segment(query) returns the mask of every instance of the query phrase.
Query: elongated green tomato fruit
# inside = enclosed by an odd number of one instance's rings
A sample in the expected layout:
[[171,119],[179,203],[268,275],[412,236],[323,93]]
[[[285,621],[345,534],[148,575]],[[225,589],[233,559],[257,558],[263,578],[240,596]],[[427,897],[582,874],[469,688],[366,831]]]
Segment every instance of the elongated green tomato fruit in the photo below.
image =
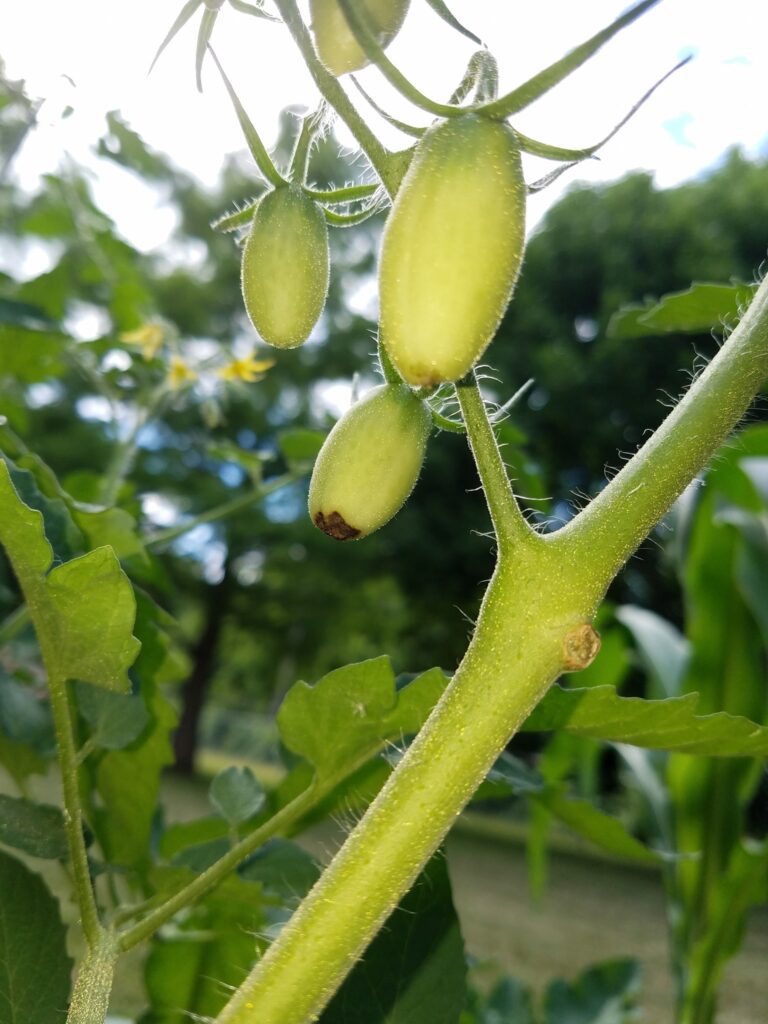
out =
[[430,409],[403,384],[385,384],[371,390],[338,421],[326,439],[315,464],[309,490],[309,512],[314,523],[332,538],[340,540],[360,539],[381,527],[397,513],[412,492],[420,472],[431,427]]
[[[318,55],[328,70],[336,76],[358,70],[370,62],[356,39],[337,0],[310,0],[311,23]],[[356,0],[364,9],[382,47],[386,47],[400,30],[408,10],[410,0]]]
[[282,185],[268,193],[258,204],[242,256],[242,293],[250,320],[265,342],[278,348],[289,349],[301,345],[309,336],[322,312],[327,295],[329,275],[329,250],[327,226],[321,209],[299,189]]
[[525,190],[519,148],[513,131],[506,123],[471,114],[440,123],[428,131],[419,145],[399,191],[384,232],[379,271],[382,340],[399,374],[413,386],[430,386],[460,379],[475,365],[490,342],[510,300],[522,260],[525,234]]

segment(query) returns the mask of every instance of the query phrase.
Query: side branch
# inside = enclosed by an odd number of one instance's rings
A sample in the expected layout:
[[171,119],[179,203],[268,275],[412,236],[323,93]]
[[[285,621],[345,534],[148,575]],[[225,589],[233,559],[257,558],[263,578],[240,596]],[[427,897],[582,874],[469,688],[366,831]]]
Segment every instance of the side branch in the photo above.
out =
[[475,377],[472,373],[456,386],[456,392],[467,430],[470,446],[475,459],[496,535],[500,555],[511,554],[517,545],[539,542],[539,537],[526,521],[515,497],[501,455],[493,428],[490,421]]
[[649,440],[574,521],[553,535],[549,542],[570,559],[581,562],[601,592],[693,478],[702,470],[742,417],[768,375],[768,278],[764,279],[747,312],[720,351]]

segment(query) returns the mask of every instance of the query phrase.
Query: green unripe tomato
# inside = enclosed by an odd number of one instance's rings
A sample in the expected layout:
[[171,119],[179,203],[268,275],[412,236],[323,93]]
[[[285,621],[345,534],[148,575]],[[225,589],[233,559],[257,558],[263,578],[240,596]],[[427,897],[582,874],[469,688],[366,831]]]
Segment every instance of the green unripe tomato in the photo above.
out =
[[306,341],[322,312],[327,295],[329,275],[329,251],[327,226],[321,208],[298,188],[282,186],[266,194],[258,204],[243,251],[241,283],[245,306],[252,324],[266,343],[285,350],[296,347]]
[[493,337],[511,297],[521,263],[524,247],[526,189],[522,173],[520,153],[513,130],[506,123],[471,114],[442,122],[425,133],[401,185],[384,232],[379,271],[382,340],[401,377],[415,387],[459,380],[475,365]]
[[385,384],[371,390],[340,419],[328,435],[315,463],[309,490],[309,513],[314,523],[331,537],[340,540],[360,539],[381,527],[397,513],[411,493],[419,476],[432,423],[430,409],[403,384]]
[[[358,70],[370,62],[356,39],[337,0],[310,0],[311,23],[318,55],[327,69],[336,76]],[[410,0],[355,0],[364,9],[382,47],[386,47],[400,30],[408,10]]]

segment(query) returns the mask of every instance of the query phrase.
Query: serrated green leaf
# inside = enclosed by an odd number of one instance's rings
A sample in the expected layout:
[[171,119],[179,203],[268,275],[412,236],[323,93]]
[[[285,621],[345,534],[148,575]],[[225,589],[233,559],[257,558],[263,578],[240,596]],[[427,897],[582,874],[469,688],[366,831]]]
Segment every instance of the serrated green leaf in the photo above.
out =
[[109,545],[119,560],[136,556],[146,562],[148,556],[140,535],[135,518],[123,509],[109,508],[94,510],[85,509],[73,503],[72,515],[75,522],[82,532],[91,548],[95,548]]
[[34,856],[47,859],[66,859],[68,852],[66,836],[61,811],[56,807],[0,794],[0,842]]
[[445,857],[439,852],[431,860],[342,985],[320,1018],[320,1024],[456,1024],[466,1001],[466,965],[463,940],[453,901]]
[[656,302],[627,306],[617,312],[610,320],[607,330],[608,337],[627,339],[655,336],[666,333],[701,333],[733,324],[754,295],[755,285],[728,285],[697,282],[684,291],[668,294]]
[[140,695],[126,695],[113,693],[78,683],[76,690],[76,699],[79,712],[92,728],[91,737],[99,747],[116,750],[129,746],[142,732],[149,722],[149,714],[143,699]]
[[278,713],[277,719],[282,741],[288,749],[311,762],[315,767],[318,778],[325,779],[347,770],[369,752],[370,757],[387,742],[418,731],[447,684],[447,679],[438,668],[420,676],[401,690],[396,691],[394,674],[388,657],[380,657],[332,671],[312,687],[301,681],[288,692]]
[[117,692],[127,692],[130,688],[127,672],[138,654],[139,642],[132,634],[136,608],[132,587],[111,548],[102,547],[54,568],[46,579],[46,592],[56,614],[55,626],[56,644],[54,655],[55,670],[65,679],[76,679]]
[[696,715],[700,695],[692,692],[678,698],[655,700],[619,697],[613,687],[596,687],[586,690],[566,690],[555,684],[522,727],[526,731],[564,731],[575,735],[651,748],[712,757],[768,757],[768,729],[746,718],[725,713]]
[[64,502],[60,498],[48,496],[41,488],[33,470],[24,467],[22,459],[15,466],[10,460],[6,460],[11,480],[19,497],[28,507],[39,511],[42,515],[45,535],[52,547],[54,560],[64,562],[83,551],[82,538],[74,523]]
[[53,558],[53,550],[43,531],[43,515],[22,502],[12,483],[7,464],[0,459],[0,542],[5,547],[30,609],[48,672],[62,679],[77,679],[112,690],[126,692],[130,687],[126,671],[135,660],[140,644],[132,634],[135,611],[135,600],[131,585],[110,548],[101,548],[57,566],[46,575]]
[[636,1007],[641,984],[641,967],[635,960],[618,959],[600,964],[586,971],[572,983],[558,979],[549,985],[544,1000],[544,1024],[629,1024],[637,1020]]
[[205,871],[223,856],[230,849],[231,843],[227,838],[220,838],[189,846],[178,853],[172,860],[172,867],[177,868],[185,868],[197,875]]
[[58,905],[41,878],[14,858],[0,853],[0,949],[0,1020],[9,1024],[64,1024],[70,985],[71,962],[66,950],[66,931],[61,921]]
[[265,803],[266,796],[262,786],[248,767],[231,766],[221,771],[212,781],[209,790],[209,798],[212,804],[230,824],[235,825],[245,822],[259,812]]

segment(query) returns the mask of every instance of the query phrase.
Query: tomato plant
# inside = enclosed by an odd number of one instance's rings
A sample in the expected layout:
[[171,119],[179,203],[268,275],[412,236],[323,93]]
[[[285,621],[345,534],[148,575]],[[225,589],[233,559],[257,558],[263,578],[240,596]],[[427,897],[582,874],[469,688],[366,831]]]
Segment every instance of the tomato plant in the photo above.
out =
[[[272,3],[323,96],[320,106],[303,119],[287,161],[272,156],[216,60],[261,179],[259,199],[222,216],[216,226],[242,242],[242,297],[261,340],[287,350],[306,342],[322,312],[328,288],[328,229],[354,226],[388,209],[380,262],[379,385],[340,419],[318,453],[308,496],[314,523],[335,539],[364,538],[392,519],[414,488],[433,429],[466,434],[491,520],[497,558],[465,656],[452,677],[437,669],[399,680],[385,656],[335,669],[311,687],[300,681],[287,692],[276,718],[287,770],[268,793],[251,772],[225,769],[211,785],[209,818],[164,827],[153,815],[175,713],[159,686],[176,675],[167,619],[142,587],[168,587],[147,561],[147,549],[170,539],[168,530],[142,539],[121,500],[141,431],[207,369],[188,365],[161,323],[121,324],[119,362],[133,370],[119,385],[142,393],[141,411],[129,435],[118,440],[101,489],[75,478],[70,489],[2,423],[0,539],[23,603],[1,629],[11,639],[28,623],[34,628],[48,697],[43,711],[18,677],[3,689],[3,712],[14,727],[1,751],[21,795],[5,798],[3,840],[13,848],[65,864],[74,891],[82,948],[71,996],[67,990],[68,956],[55,903],[38,876],[13,857],[0,857],[4,924],[20,929],[28,900],[35,943],[0,945],[8,978],[24,977],[23,991],[0,992],[15,1016],[36,1014],[37,986],[49,1018],[77,1024],[103,1024],[119,957],[153,939],[145,968],[152,1024],[190,1013],[225,1024],[297,1024],[367,1019],[375,1002],[402,1019],[448,1024],[465,1012],[465,963],[440,846],[461,811],[478,791],[526,791],[542,810],[646,864],[665,861],[614,819],[564,799],[553,763],[576,753],[553,747],[546,777],[515,764],[502,752],[520,729],[672,752],[668,772],[677,802],[675,855],[704,853],[703,867],[684,861],[673,868],[681,1023],[712,1024],[720,937],[730,953],[747,906],[763,892],[764,851],[745,846],[739,809],[721,795],[754,789],[754,760],[768,753],[764,700],[715,700],[718,667],[707,642],[712,615],[693,609],[691,634],[707,691],[703,716],[690,698],[693,678],[678,674],[679,689],[652,700],[621,697],[613,686],[560,687],[558,677],[590,669],[602,645],[594,622],[609,585],[633,553],[736,427],[768,374],[768,284],[750,290],[737,327],[656,432],[593,499],[560,530],[534,527],[510,481],[476,371],[512,296],[523,254],[526,195],[601,148],[627,119],[594,146],[573,150],[528,138],[509,119],[568,76],[657,2],[644,0],[531,80],[500,96],[494,58],[478,50],[447,103],[417,90],[383,51],[407,15],[409,4],[312,3],[314,39],[295,0]],[[387,150],[351,101],[337,75],[372,62],[396,89],[436,122],[429,128],[395,122],[416,141],[400,153]],[[312,155],[332,109],[344,121],[370,164],[370,180],[321,190],[311,184]],[[632,966],[622,963],[589,971],[567,999],[557,984],[546,995],[546,1020],[564,1019],[583,987],[600,993],[597,1006],[629,1011],[636,980]],[[730,680],[753,674],[765,652],[754,598],[760,584],[743,567],[734,619],[739,655],[725,666]],[[325,870],[287,839],[306,822],[341,809],[364,812]],[[731,526],[761,548],[761,490],[745,466],[723,472]],[[23,787],[36,759],[55,747],[64,811],[28,799]],[[129,279],[133,264],[111,240],[82,188],[69,188],[69,209],[82,212],[75,232],[106,248]],[[197,76],[222,2],[187,2],[160,50],[202,5]],[[30,331],[55,366],[58,340],[20,298],[14,308],[17,336]],[[254,381],[270,367],[254,355],[215,367],[225,382]],[[542,156],[559,166],[541,182],[524,183],[520,153]],[[697,523],[690,564],[694,585],[710,536],[712,516]],[[241,451],[255,486],[237,509],[267,497],[270,487]],[[235,511],[230,501],[170,531],[173,536]],[[717,812],[713,843],[695,817],[708,793]],[[405,952],[398,976],[375,969],[394,949]],[[740,534],[719,534],[727,574]],[[35,962],[34,945],[46,936],[55,970]],[[472,37],[441,1],[428,0],[450,27]],[[720,760],[700,773],[684,759],[692,754]],[[229,0],[234,10],[264,18],[263,7]],[[148,369],[125,355],[125,346],[140,345]],[[515,989],[518,1009],[534,1020],[529,998]],[[485,1014],[480,996],[465,1014]],[[315,455],[312,438],[294,446]],[[26,383],[24,359],[12,364]]]

